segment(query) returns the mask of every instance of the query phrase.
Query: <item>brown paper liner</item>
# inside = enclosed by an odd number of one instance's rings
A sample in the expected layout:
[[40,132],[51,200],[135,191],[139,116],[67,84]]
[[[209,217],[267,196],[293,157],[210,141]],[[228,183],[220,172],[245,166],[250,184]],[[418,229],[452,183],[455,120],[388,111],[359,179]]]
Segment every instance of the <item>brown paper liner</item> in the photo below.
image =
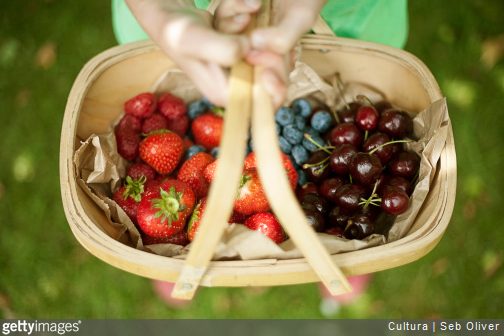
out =
[[[112,124],[108,134],[90,136],[76,152],[74,160],[77,168],[79,185],[104,212],[109,220],[109,225],[101,228],[113,238],[131,247],[168,257],[185,258],[191,247],[190,243],[185,247],[169,244],[160,244],[144,246],[138,230],[120,207],[111,199],[113,192],[120,188],[122,180],[125,176],[127,163],[117,152]],[[388,232],[381,234],[374,234],[362,240],[349,240],[321,233],[316,234],[331,254],[341,253],[363,249],[395,241],[405,236],[414,224],[418,226],[415,219],[429,191],[430,185],[435,174],[438,161],[448,135],[449,118],[445,99],[441,99],[417,114],[414,118],[414,141],[407,144],[408,149],[415,151],[421,158],[421,164],[418,181],[411,197],[408,211],[396,217]],[[293,259],[304,257],[290,239],[278,245],[257,231],[251,230],[240,224],[233,224],[227,228],[211,260]],[[345,104],[337,85],[336,74],[332,77],[323,79],[312,69],[304,63],[297,62],[295,68],[291,73],[285,106],[289,106],[295,99],[303,97],[309,99],[313,105],[324,105],[334,113]],[[201,95],[192,82],[179,69],[171,69],[161,76],[151,91],[157,94],[169,92],[182,98],[188,103],[201,99]],[[386,98],[378,90],[357,83],[345,83],[345,98],[347,102],[354,101],[357,94],[364,94],[374,102]]]

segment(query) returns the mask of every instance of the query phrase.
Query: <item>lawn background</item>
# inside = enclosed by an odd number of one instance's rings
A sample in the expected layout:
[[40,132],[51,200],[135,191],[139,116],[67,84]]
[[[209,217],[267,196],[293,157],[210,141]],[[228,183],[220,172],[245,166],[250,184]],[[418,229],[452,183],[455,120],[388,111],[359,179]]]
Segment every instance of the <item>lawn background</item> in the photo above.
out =
[[[0,318],[324,318],[319,309],[320,300],[316,284],[254,289],[240,288],[201,288],[190,307],[180,310],[167,307],[154,294],[150,281],[109,266],[84,250],[71,233],[62,208],[58,173],[59,147],[62,119],[69,91],[82,66],[93,56],[116,44],[111,27],[110,5],[108,1],[19,0],[0,3],[0,185]],[[347,318],[503,318],[504,274],[503,262],[504,230],[503,208],[504,126],[504,34],[502,19],[504,1],[484,0],[409,1],[410,35],[406,49],[420,58],[431,69],[447,99],[454,130],[458,164],[458,186],[456,203],[451,222],[442,240],[432,252],[419,260],[404,266],[376,273],[369,289],[361,299],[330,317]]]

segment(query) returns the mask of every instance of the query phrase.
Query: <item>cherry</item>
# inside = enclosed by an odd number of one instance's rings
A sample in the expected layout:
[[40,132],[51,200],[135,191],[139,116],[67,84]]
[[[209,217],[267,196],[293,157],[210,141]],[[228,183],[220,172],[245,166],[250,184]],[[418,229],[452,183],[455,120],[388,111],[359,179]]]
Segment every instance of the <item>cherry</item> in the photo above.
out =
[[377,155],[368,153],[358,152],[352,156],[349,165],[349,170],[350,174],[355,181],[360,184],[366,186],[373,185],[379,180],[383,170],[383,167]]
[[316,205],[306,203],[301,205],[301,207],[304,213],[309,225],[317,232],[321,232],[324,230],[325,226],[325,221],[324,217],[320,211],[319,212],[315,206]]
[[395,176],[390,176],[382,175],[385,176],[385,180],[382,184],[378,186],[378,193],[380,194],[384,193],[381,191],[388,186],[393,186],[398,187],[404,191],[405,191],[408,196],[410,196],[412,192],[412,187],[410,182],[404,178],[403,177]]
[[407,210],[409,203],[409,198],[405,191],[398,187],[394,186],[387,186],[384,190],[381,199],[381,209],[386,212],[392,215],[398,215],[403,213]]
[[340,123],[355,123],[356,119],[356,116],[357,112],[362,105],[357,102],[353,102],[349,104],[349,108],[345,108],[337,112],[338,115],[340,120]]
[[393,149],[392,144],[387,145],[380,147],[382,145],[390,142],[390,138],[384,133],[377,132],[370,136],[364,143],[362,148],[363,152],[369,152],[374,149],[379,148],[374,152],[378,157],[382,165],[384,165],[389,161],[393,154]]
[[391,175],[395,176],[399,176],[409,180],[413,178],[417,172],[420,166],[420,158],[415,152],[411,151],[402,151],[393,155],[388,164],[388,169]]
[[382,114],[379,119],[378,124],[378,130],[383,133],[387,134],[390,138],[395,139],[401,139],[405,137],[411,133],[413,125],[412,118],[405,112],[400,110],[394,109],[389,109]]
[[314,205],[317,209],[319,211],[323,214],[324,214],[328,211],[329,205],[326,199],[320,195],[319,194],[309,193],[310,194],[305,194],[301,199],[301,205],[306,204],[310,204]]
[[357,112],[355,121],[362,131],[370,131],[374,130],[377,126],[378,121],[379,117],[379,114],[376,109],[372,106],[361,106]]
[[337,206],[336,206],[332,208],[332,209],[329,213],[327,219],[327,223],[330,227],[331,226],[339,227],[344,229],[346,227],[348,219],[353,215],[353,212],[343,207]]
[[303,196],[303,195],[311,193],[318,193],[318,188],[316,184],[309,182],[307,182],[300,187],[296,189],[296,195],[299,201]]
[[344,144],[348,144],[352,145],[357,148],[361,146],[364,138],[363,134],[357,125],[353,123],[343,123],[333,128],[330,134],[330,141],[331,145],[336,146]]
[[346,234],[342,228],[338,227],[331,227],[324,230],[324,233],[338,237],[343,238],[348,238],[348,234]]
[[357,148],[349,144],[344,144],[335,148],[331,153],[329,162],[332,170],[337,174],[341,175],[345,175],[349,173],[348,165],[352,156],[358,152]]
[[329,154],[324,151],[320,150],[321,151],[314,151],[307,161],[303,166],[303,168],[306,173],[308,180],[318,185],[326,178],[330,175],[331,171],[327,162],[329,161]]
[[366,214],[360,213],[349,218],[347,222],[347,226],[345,230],[349,235],[353,239],[362,239],[372,234],[374,230],[374,225],[370,218]]
[[325,198],[328,202],[332,203],[336,203],[336,199],[335,196],[338,188],[347,183],[343,178],[337,177],[330,177],[322,181],[322,182],[319,187],[319,192],[321,196]]
[[385,100],[382,100],[374,104],[374,106],[377,111],[380,115],[387,110],[392,108],[392,107],[391,103]]
[[380,214],[380,207],[375,205],[368,205],[368,206],[362,208],[362,213],[367,215],[373,223],[374,222],[375,222],[379,216]]
[[355,211],[359,209],[359,203],[364,196],[365,196],[366,190],[363,186],[353,183],[349,183],[340,187],[337,191],[335,196],[337,204],[344,208],[345,208],[351,211]]

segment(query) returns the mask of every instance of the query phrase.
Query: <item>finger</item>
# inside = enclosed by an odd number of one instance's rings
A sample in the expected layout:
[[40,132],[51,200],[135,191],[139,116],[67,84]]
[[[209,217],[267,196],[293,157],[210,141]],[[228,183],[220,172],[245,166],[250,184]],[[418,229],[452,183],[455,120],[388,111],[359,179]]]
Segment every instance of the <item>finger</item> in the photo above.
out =
[[250,24],[252,18],[250,14],[239,14],[234,16],[228,17],[221,19],[216,19],[214,25],[218,31],[229,34],[238,34],[244,32]]
[[288,83],[288,76],[291,68],[290,53],[287,55],[281,55],[271,52],[267,51],[259,52],[255,51],[248,54],[245,58],[246,61],[253,65],[259,65],[272,70],[283,83]]
[[215,17],[214,26],[219,31],[231,34],[235,34],[243,32],[247,28],[251,21],[251,16],[259,10],[262,2],[261,0],[227,0],[222,2],[215,12]]
[[165,51],[169,56],[173,51],[184,54],[188,57],[201,59],[212,63],[216,63],[222,66],[230,67],[239,61],[250,49],[250,41],[244,36],[224,34],[216,31],[213,28],[194,21],[183,18],[172,22],[166,27],[163,33],[163,37],[167,42],[167,47]]
[[261,74],[261,82],[264,88],[271,98],[273,106],[275,111],[282,105],[285,99],[287,90],[285,83],[281,81],[277,74],[271,69],[264,69]]

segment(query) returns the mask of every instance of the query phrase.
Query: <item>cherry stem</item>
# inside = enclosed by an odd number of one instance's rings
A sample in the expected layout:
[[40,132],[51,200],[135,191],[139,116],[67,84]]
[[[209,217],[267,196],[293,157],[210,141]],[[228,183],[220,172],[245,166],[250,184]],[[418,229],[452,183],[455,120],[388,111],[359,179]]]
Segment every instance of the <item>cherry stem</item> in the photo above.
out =
[[323,172],[329,165],[328,163],[326,164],[322,167],[314,172],[314,175],[317,176]]
[[390,141],[379,146],[370,151],[369,154],[373,154],[376,151],[382,147],[383,147],[390,144],[399,143],[407,143],[412,141],[410,140],[393,140],[395,141]]
[[[305,164],[301,167],[304,169],[308,169],[307,168],[316,166],[320,165],[324,163],[330,159],[330,157],[327,157],[321,161],[317,163],[309,164]],[[323,169],[325,168],[320,168]]]
[[374,186],[373,190],[370,197],[366,202],[363,207],[363,209],[364,211],[373,199],[374,201],[374,197],[378,195],[375,193],[377,188],[378,182],[377,180]]
[[363,95],[357,95],[357,100],[364,101],[362,100],[367,100],[370,104],[370,105],[374,107],[374,104],[373,103],[367,96]]
[[364,142],[367,140],[369,132],[370,131],[366,130],[364,136]]
[[314,144],[320,149],[324,150],[326,153],[331,154],[331,151],[330,151],[324,147],[314,140],[313,139],[308,133],[305,133],[304,135],[308,140]]

